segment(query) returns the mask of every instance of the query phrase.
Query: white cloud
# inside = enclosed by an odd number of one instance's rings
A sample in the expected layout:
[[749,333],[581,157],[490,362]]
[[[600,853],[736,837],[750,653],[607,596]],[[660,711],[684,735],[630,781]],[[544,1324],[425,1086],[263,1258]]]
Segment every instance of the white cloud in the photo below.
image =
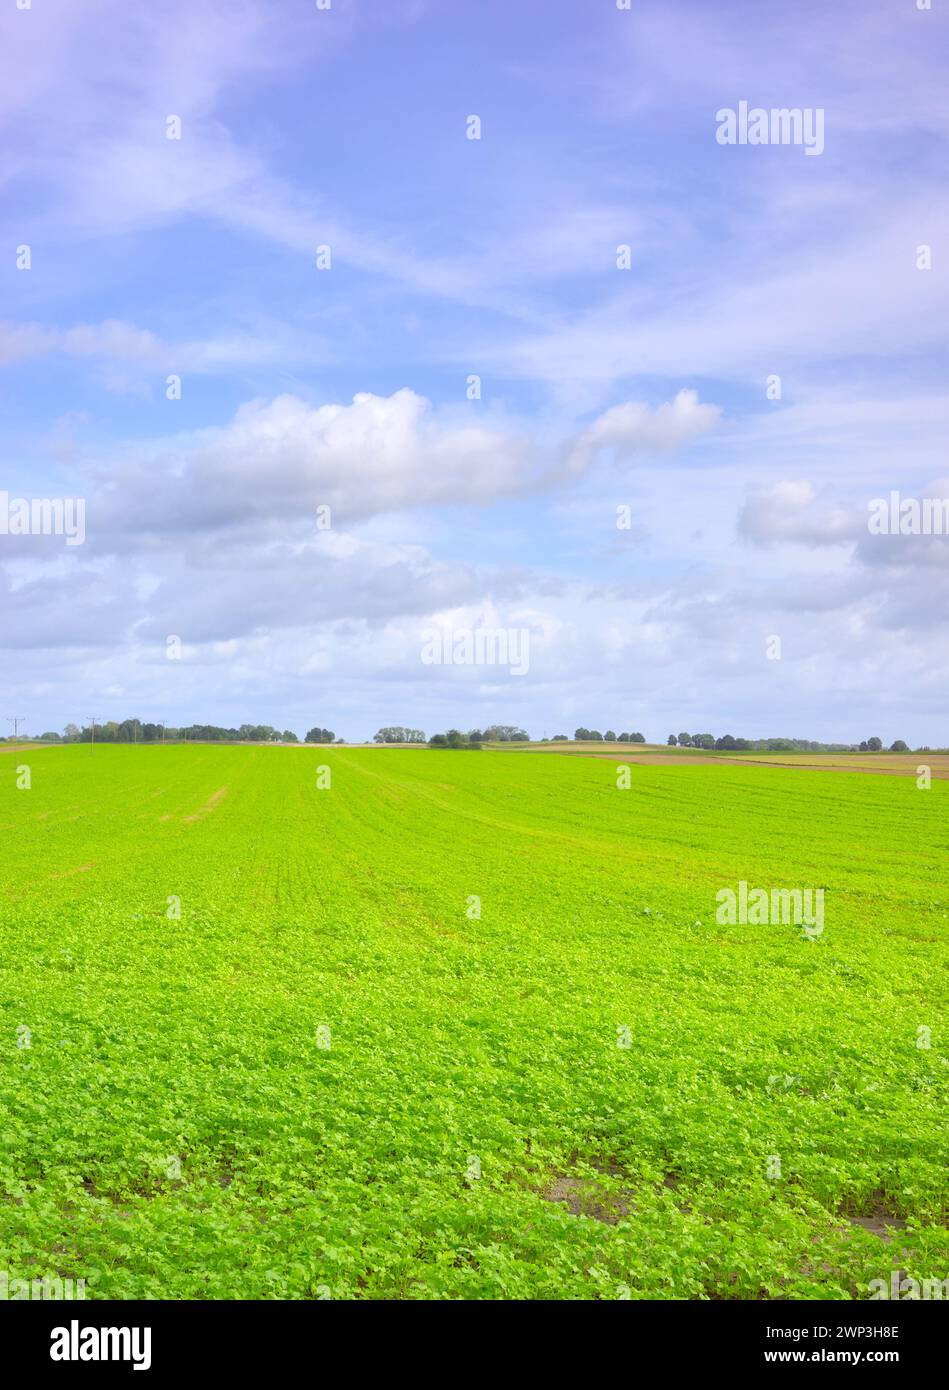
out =
[[90,534],[94,545],[133,544],[144,537],[245,527],[249,537],[265,538],[272,523],[314,525],[318,505],[330,506],[333,524],[350,523],[390,511],[437,505],[481,504],[532,487],[536,469],[533,446],[518,434],[484,425],[475,416],[435,411],[430,402],[406,387],[387,397],[358,392],[350,404],[311,405],[292,395],[244,404],[227,427],[196,431],[130,452],[102,477],[105,485],[98,502],[89,506]]
[[617,463],[639,455],[668,454],[716,428],[721,418],[721,408],[715,405],[699,403],[697,391],[682,389],[674,399],[655,408],[641,402],[628,402],[609,408],[581,433],[568,454],[568,468],[572,473],[586,472],[601,451],[610,451]]
[[818,496],[809,480],[785,480],[754,494],[745,501],[738,515],[738,531],[746,538],[760,545],[769,546],[781,543],[795,543],[810,546],[822,546],[830,544],[853,544],[867,524],[856,507],[846,507],[832,501],[826,493]]

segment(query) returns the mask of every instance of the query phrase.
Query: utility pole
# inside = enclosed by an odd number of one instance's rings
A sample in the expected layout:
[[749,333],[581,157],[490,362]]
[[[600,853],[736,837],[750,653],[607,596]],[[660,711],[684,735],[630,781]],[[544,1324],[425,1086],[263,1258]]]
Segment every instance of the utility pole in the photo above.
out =
[[162,737],[161,739],[162,745],[164,745],[165,739],[165,726],[163,721],[161,725],[160,724]]
[[8,722],[13,725],[14,747],[14,754],[16,757],[17,748],[18,728],[21,723],[25,722],[24,717],[8,717]]
[[96,717],[90,716],[92,732],[91,747],[91,751],[94,751],[95,735]]

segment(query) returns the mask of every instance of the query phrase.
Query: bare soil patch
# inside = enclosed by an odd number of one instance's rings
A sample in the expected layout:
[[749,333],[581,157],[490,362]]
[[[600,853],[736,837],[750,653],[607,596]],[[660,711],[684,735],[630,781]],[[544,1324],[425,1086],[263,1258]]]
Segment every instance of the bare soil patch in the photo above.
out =
[[633,751],[633,745],[623,750],[605,752],[566,748],[532,749],[524,751],[545,753],[638,764],[660,766],[730,765],[771,767],[783,770],[801,769],[889,776],[915,777],[920,766],[928,767],[934,779],[949,780],[949,758],[943,755],[921,753],[910,755],[879,755],[879,759],[845,761],[846,755],[828,755],[820,761],[806,758],[781,760],[755,756],[731,757],[726,755],[704,756],[700,754]]
[[551,1202],[565,1205],[573,1215],[590,1217],[612,1226],[629,1213],[630,1203],[625,1194],[612,1193],[599,1186],[594,1180],[575,1176],[562,1175],[556,1178],[541,1194],[544,1199]]

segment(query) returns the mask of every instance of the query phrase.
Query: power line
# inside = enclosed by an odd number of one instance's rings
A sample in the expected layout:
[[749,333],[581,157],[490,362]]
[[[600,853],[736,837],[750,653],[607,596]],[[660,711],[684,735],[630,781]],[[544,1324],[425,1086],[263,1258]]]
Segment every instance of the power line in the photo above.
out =
[[14,753],[16,756],[17,748],[18,729],[20,724],[26,722],[24,717],[7,717],[7,722],[13,725],[14,749]]

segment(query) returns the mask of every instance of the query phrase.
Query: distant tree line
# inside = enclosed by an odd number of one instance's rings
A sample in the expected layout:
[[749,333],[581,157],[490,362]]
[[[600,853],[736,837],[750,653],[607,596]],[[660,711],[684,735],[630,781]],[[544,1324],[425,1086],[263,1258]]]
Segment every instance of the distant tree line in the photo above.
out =
[[[273,726],[244,724],[234,729],[202,723],[179,727],[132,719],[84,725],[68,723],[62,733],[48,731],[35,737],[21,732],[17,742],[72,743],[158,743],[162,741],[300,743],[293,730],[280,731]],[[789,737],[750,739],[733,736],[683,732],[667,736],[667,745],[721,751],[869,753],[884,751],[883,741],[876,736],[854,743],[829,743]],[[427,740],[430,747],[473,748],[485,743],[530,742],[529,733],[515,725],[491,725],[482,730],[473,728],[466,733],[453,729]],[[602,732],[579,726],[572,737],[577,741],[629,744],[642,744],[646,741],[642,732]],[[401,726],[384,726],[373,736],[374,743],[426,745],[426,737],[422,730]],[[305,744],[344,743],[332,731],[318,726],[305,733]],[[897,738],[886,751],[901,753],[911,751],[905,741]],[[559,733],[541,742],[570,742],[568,734]],[[917,752],[948,752],[923,746]],[[0,742],[13,742],[12,738],[0,738]]]
[[429,742],[429,748],[438,748],[480,750],[482,746],[482,735],[480,731],[474,730],[467,735],[456,729],[450,729],[444,734],[433,735]]
[[[718,738],[710,734],[695,734],[681,733],[677,735],[670,734],[667,740],[669,746],[695,747],[705,749],[736,750],[751,750],[754,746],[752,741],[727,734]],[[762,740],[761,743],[772,743],[777,744],[791,741],[777,740]],[[781,751],[776,748],[769,751]]]
[[[746,739],[727,734],[717,738],[710,734],[696,734],[681,733],[677,735],[669,734],[667,741],[668,746],[676,746],[733,751],[804,752],[877,752],[883,749],[882,739],[876,737],[857,743],[827,743],[795,738],[784,738]],[[896,752],[910,751],[905,741],[897,738],[887,751]]]
[[[173,726],[135,719],[127,719],[119,722],[110,720],[82,726],[69,722],[61,734],[49,730],[32,741],[64,743],[159,743],[163,741],[238,742],[260,742],[299,743],[298,735],[290,730],[280,731],[273,726],[244,724],[236,728],[196,724],[188,726]],[[314,739],[307,735],[307,741],[333,742],[335,736],[327,730],[311,730],[329,737]]]
[[[574,740],[580,741],[635,743],[645,743],[645,738],[643,734],[638,732],[631,733],[623,732],[618,735],[613,730],[608,730],[604,733],[583,728],[575,729]],[[555,735],[553,741],[566,741],[566,735]]]

